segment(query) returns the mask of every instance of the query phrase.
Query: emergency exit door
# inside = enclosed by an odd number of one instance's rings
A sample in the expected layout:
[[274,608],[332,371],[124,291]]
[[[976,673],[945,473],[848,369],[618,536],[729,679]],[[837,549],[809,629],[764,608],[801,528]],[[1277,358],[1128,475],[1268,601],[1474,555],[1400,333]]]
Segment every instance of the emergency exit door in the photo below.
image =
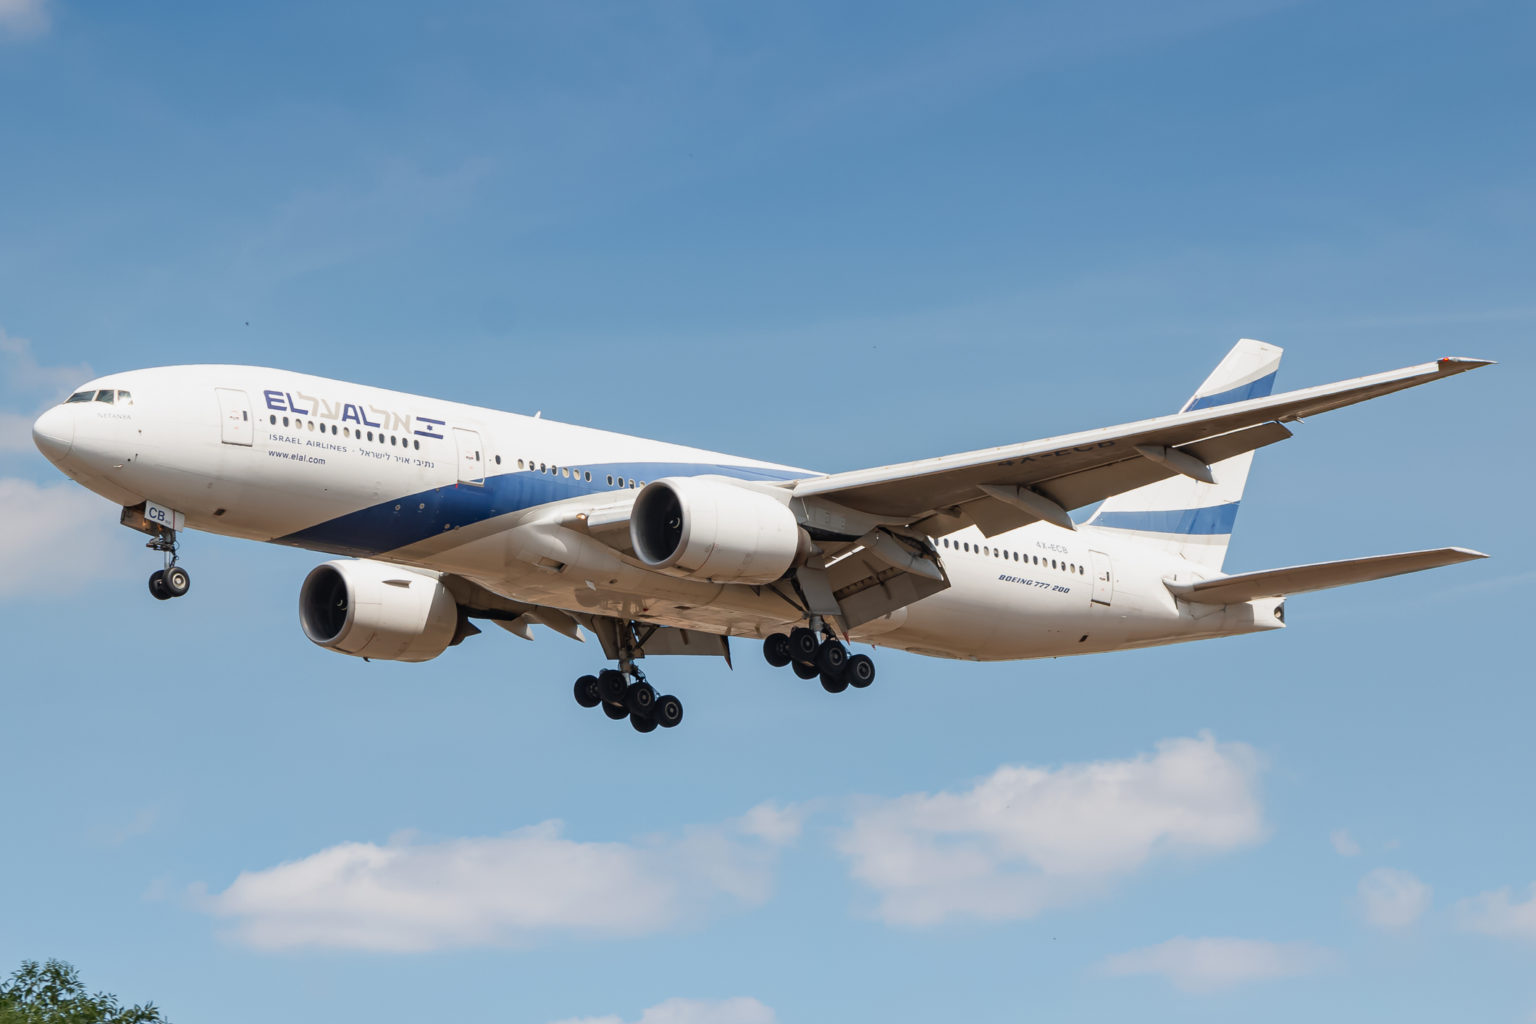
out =
[[243,390],[226,388],[215,388],[221,420],[221,441],[226,444],[249,446],[253,445],[254,429],[248,397]]
[[462,428],[453,428],[457,451],[457,479],[459,483],[480,486],[484,484],[484,461],[479,432]]

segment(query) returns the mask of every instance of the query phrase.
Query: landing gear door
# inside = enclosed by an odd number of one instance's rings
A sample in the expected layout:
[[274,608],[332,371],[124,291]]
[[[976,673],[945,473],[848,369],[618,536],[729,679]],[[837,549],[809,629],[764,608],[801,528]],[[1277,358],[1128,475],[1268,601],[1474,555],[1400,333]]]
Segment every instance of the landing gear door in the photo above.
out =
[[1111,605],[1114,589],[1111,560],[1104,552],[1090,551],[1093,577],[1092,590],[1092,602],[1106,606]]
[[215,388],[221,419],[221,441],[226,444],[249,446],[253,445],[254,429],[248,397],[243,390],[226,388]]
[[484,482],[484,458],[479,434],[475,431],[461,428],[453,428],[457,451],[457,479],[460,484],[482,486]]

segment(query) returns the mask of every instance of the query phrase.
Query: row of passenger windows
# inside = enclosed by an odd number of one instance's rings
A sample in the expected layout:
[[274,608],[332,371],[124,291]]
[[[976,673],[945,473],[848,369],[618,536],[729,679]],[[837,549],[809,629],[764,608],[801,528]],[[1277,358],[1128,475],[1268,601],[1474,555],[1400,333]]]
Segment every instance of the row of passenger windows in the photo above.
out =
[[133,405],[133,400],[130,391],[111,389],[78,391],[67,399],[65,404],[81,403],[94,401],[108,404]]
[[[516,468],[551,475],[558,475],[564,478],[587,482],[593,482],[593,472],[529,460],[518,459]],[[609,487],[613,487],[634,489],[638,487],[643,488],[647,483],[643,480],[627,479],[607,473],[606,482]],[[498,465],[500,461],[499,455],[497,459]]]
[[[419,439],[404,438],[397,435],[387,435],[381,431],[376,434],[371,430],[365,432],[361,429],[354,431],[349,427],[340,427],[336,424],[326,424],[294,417],[282,416],[281,425],[286,428],[314,431],[359,440],[375,441],[382,446],[387,440],[390,445],[420,450],[421,445]],[[273,426],[279,424],[279,417],[275,414],[271,414],[268,419]]]
[[1037,555],[1032,556],[1015,551],[957,541],[952,542],[948,537],[942,539],[943,546],[964,552],[1041,566],[1047,566],[1052,569],[1062,570],[1072,574],[1085,575],[1086,571],[1083,566],[1054,559],[1043,559]]

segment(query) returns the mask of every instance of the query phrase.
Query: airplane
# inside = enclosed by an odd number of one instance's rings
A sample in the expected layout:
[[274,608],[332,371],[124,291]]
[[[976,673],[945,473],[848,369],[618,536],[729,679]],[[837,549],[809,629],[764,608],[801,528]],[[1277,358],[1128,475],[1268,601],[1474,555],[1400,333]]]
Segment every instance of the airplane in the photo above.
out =
[[[121,507],[119,522],[149,536],[163,563],[148,579],[155,599],[184,597],[191,578],[178,559],[180,536],[191,529],[345,556],[314,567],[299,588],[300,625],[322,648],[363,658],[422,663],[493,624],[528,640],[535,623],[577,640],[593,633],[613,666],[575,681],[575,701],[645,733],[682,721],[682,701],[656,690],[637,663],[651,655],[731,656],[731,637],[761,640],[766,661],[836,693],[871,685],[876,664],[852,642],[945,659],[1000,661],[1098,653],[1281,629],[1287,596],[1487,557],[1466,548],[1450,547],[1230,574],[1222,567],[1255,451],[1293,436],[1286,424],[1491,364],[1488,360],[1453,358],[1274,395],[1281,348],[1243,338],[1175,414],[1040,440],[893,465],[830,474],[283,370],[235,365],[186,365],[112,373],[89,382],[35,420],[36,447],[65,475]],[[1081,524],[1070,512],[1099,504]]]

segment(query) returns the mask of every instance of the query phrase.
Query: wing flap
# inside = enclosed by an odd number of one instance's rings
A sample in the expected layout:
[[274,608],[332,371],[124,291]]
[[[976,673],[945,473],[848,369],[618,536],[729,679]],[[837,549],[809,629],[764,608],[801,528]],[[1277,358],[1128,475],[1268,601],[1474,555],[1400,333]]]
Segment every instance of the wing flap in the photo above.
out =
[[1195,583],[1164,583],[1170,591],[1184,600],[1202,604],[1225,605],[1343,586],[1485,558],[1486,554],[1460,547],[1441,548],[1312,564],[1242,574]]

